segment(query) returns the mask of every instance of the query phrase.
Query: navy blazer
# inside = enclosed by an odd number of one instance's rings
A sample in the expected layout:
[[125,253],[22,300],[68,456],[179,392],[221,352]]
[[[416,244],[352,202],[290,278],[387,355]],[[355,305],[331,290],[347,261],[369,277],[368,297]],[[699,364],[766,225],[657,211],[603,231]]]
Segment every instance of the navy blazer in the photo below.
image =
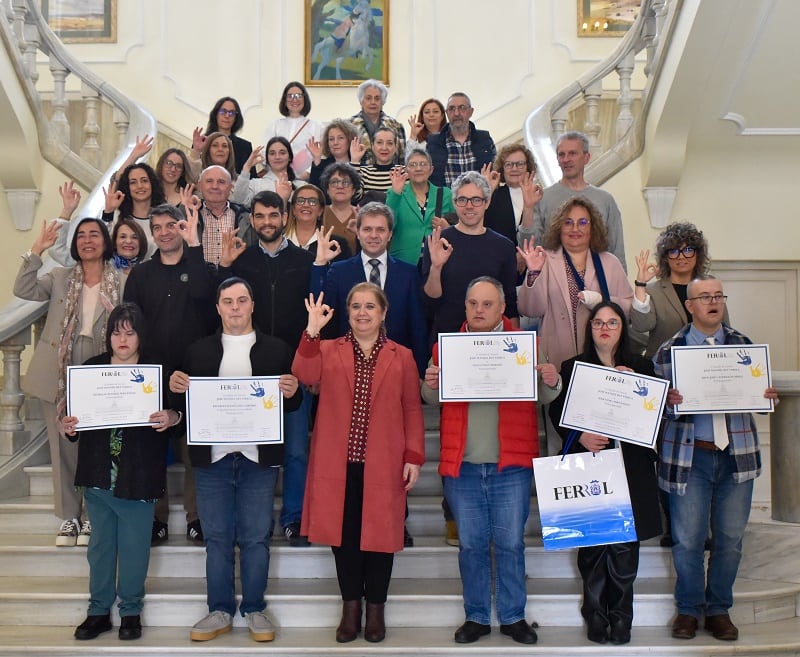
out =
[[[421,377],[426,369],[429,356],[426,325],[421,296],[421,281],[416,267],[390,256],[387,262],[387,272],[384,290],[388,299],[389,307],[385,322],[387,336],[392,340],[412,350]],[[355,284],[366,281],[361,254],[327,266],[316,265],[312,266],[311,289],[315,296],[324,290],[324,302],[334,309],[334,334],[329,337],[343,336],[349,328],[348,313],[345,304],[347,295]]]

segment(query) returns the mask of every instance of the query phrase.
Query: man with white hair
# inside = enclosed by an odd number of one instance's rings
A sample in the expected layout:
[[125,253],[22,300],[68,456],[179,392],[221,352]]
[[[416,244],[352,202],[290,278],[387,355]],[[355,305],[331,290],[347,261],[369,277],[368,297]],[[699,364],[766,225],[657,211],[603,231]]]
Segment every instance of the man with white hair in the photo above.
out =
[[396,148],[399,162],[405,154],[405,132],[402,124],[382,111],[388,95],[388,89],[383,83],[375,79],[369,79],[360,84],[357,90],[357,98],[361,107],[361,111],[351,117],[350,121],[357,127],[361,141],[367,150],[361,161],[362,165],[374,165],[372,150],[372,139],[378,128],[386,128],[392,131],[396,137]]
[[247,215],[246,221],[249,221],[249,215],[243,206],[227,201],[234,186],[230,174],[224,167],[217,165],[212,165],[203,170],[200,175],[197,186],[198,191],[202,199],[202,203],[198,211],[199,221],[198,229],[205,259],[208,262],[218,266],[222,253],[222,235],[237,228],[240,215]]

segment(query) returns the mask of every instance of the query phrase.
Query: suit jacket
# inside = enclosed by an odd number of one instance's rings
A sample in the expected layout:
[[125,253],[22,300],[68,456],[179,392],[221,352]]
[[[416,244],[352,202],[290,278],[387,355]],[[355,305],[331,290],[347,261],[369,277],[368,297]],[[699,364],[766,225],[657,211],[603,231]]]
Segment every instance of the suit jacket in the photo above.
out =
[[[42,265],[42,259],[34,253],[24,257],[14,285],[14,294],[23,299],[34,301],[49,301],[48,311],[44,327],[25,376],[22,388],[25,393],[51,403],[55,402],[57,390],[58,352],[61,341],[68,281],[73,267],[56,267],[39,278],[38,273]],[[92,335],[98,354],[105,351],[105,346],[100,339],[107,320],[107,313],[102,303],[98,302],[93,316]],[[121,300],[126,277],[117,270]],[[79,311],[73,335],[78,336],[81,331],[81,314]]]
[[[390,256],[387,261],[387,273],[384,287],[389,303],[385,324],[388,338],[412,350],[420,374],[424,374],[428,359],[428,346],[426,326],[421,296],[421,283],[417,269],[409,264]],[[315,297],[324,290],[324,301],[334,309],[334,320],[336,327],[330,338],[344,335],[349,328],[348,315],[345,304],[347,295],[355,284],[367,281],[360,254],[346,260],[326,266],[313,265],[312,270],[312,291]]]
[[[518,306],[520,313],[530,317],[542,317],[539,332],[540,343],[539,350],[542,357],[559,368],[564,360],[583,352],[586,326],[590,312],[589,307],[582,303],[578,303],[575,325],[573,321],[570,297],[562,247],[554,251],[546,251],[547,262],[531,288],[524,282],[519,291]],[[627,316],[630,312],[633,296],[633,290],[619,260],[608,251],[599,254],[607,282],[611,300],[620,305]],[[587,256],[585,275],[585,289],[599,292],[600,288],[592,258]]]
[[517,221],[515,216],[509,188],[507,185],[501,185],[496,189],[492,195],[490,204],[487,208],[484,219],[485,226],[506,237],[516,245],[518,243],[517,228]]

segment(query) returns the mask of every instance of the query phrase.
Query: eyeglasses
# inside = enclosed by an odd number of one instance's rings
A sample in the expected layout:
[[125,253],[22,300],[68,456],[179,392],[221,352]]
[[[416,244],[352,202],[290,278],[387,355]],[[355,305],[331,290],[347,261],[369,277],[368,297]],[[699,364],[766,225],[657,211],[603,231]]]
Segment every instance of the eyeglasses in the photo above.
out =
[[615,330],[621,327],[621,322],[617,319],[612,319],[605,321],[598,319],[594,319],[590,322],[592,329],[599,330],[605,328],[612,330]]
[[353,186],[352,180],[348,179],[331,179],[329,182],[329,186],[334,187],[345,188]]
[[286,99],[289,100],[300,100],[304,97],[302,93],[287,93],[286,95]]
[[463,104],[462,105],[454,106],[449,106],[445,109],[447,113],[452,113],[456,111],[462,112],[466,112],[471,107]]
[[319,205],[319,199],[315,197],[296,197],[293,203],[300,206],[307,205],[313,207]]
[[572,219],[566,219],[563,224],[569,228],[573,228],[576,226],[583,228],[590,224],[590,220],[586,218],[581,218],[576,221]]
[[695,297],[686,299],[693,301],[698,301],[704,305],[709,305],[713,302],[714,303],[724,303],[727,299],[727,295],[716,294],[714,295],[702,295]]
[[517,168],[521,169],[527,167],[527,161],[518,161],[514,162],[510,161],[505,161],[503,165],[503,169],[512,169]]
[[217,112],[218,115],[221,116],[233,117],[236,116],[237,112],[235,109],[228,109],[220,108]]
[[167,169],[172,169],[179,170],[183,169],[183,163],[181,162],[176,162],[168,161],[168,160],[164,162],[163,167]]
[[677,248],[667,250],[667,255],[669,259],[678,259],[682,255],[688,259],[694,257],[696,254],[696,248],[691,246],[686,246],[681,249]]
[[486,199],[483,197],[479,197],[477,196],[471,197],[460,196],[454,199],[455,205],[459,207],[465,207],[469,204],[473,207],[478,207],[486,203]]
[[417,168],[426,168],[430,166],[430,164],[426,161],[418,161],[414,162],[410,162],[406,165],[407,167],[412,169]]

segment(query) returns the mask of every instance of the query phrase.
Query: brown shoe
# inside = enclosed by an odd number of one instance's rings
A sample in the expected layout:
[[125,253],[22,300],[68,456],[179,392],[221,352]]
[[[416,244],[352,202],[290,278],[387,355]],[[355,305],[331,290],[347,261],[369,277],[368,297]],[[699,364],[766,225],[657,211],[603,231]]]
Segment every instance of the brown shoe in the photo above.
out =
[[673,623],[672,628],[672,637],[680,639],[691,639],[695,638],[698,624],[697,618],[686,614],[678,614]]
[[371,603],[367,602],[366,607],[366,621],[364,631],[364,638],[369,642],[376,643],[384,640],[386,632],[384,618],[384,603]]
[[710,631],[715,639],[726,641],[736,641],[738,638],[738,629],[731,621],[729,614],[725,613],[706,617],[704,627],[708,631]]
[[339,625],[336,630],[336,641],[340,643],[350,642],[355,640],[361,629],[361,621],[362,607],[361,600],[351,600],[342,602],[342,617]]
[[446,535],[445,540],[446,544],[451,546],[458,547],[459,545],[459,538],[457,526],[455,520],[446,521]]

